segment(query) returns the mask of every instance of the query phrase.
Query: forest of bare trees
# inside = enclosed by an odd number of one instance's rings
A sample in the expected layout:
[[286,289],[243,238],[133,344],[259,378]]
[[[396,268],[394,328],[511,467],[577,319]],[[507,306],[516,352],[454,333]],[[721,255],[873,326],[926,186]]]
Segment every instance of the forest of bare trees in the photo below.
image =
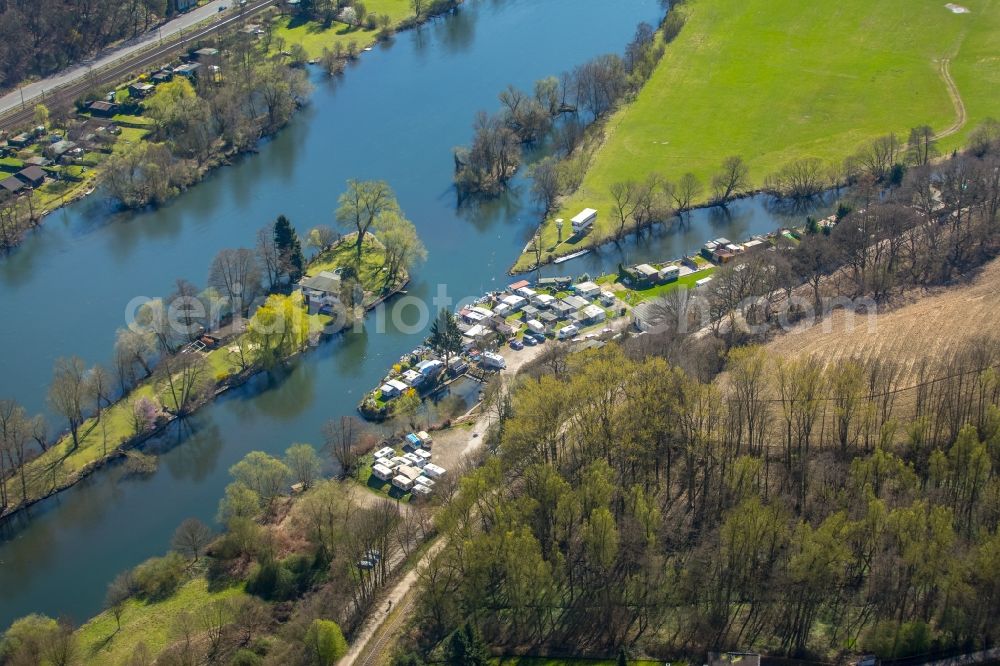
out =
[[166,0],[98,0],[81,2],[68,0],[4,0],[0,5],[0,86],[11,89],[25,79],[34,76],[46,76],[96,53],[114,42],[135,37],[147,31],[167,14],[172,4]]

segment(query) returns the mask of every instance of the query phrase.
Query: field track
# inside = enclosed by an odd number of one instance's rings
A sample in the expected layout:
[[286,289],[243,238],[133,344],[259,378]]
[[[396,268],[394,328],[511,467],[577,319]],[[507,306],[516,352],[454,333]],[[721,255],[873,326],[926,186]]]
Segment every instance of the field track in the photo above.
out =
[[947,128],[939,132],[934,135],[934,140],[940,140],[952,135],[961,130],[967,121],[967,113],[965,105],[960,93],[950,73],[950,59],[946,58],[941,61],[939,68],[939,72],[947,88],[949,96],[954,104],[956,112],[956,119],[954,123]]

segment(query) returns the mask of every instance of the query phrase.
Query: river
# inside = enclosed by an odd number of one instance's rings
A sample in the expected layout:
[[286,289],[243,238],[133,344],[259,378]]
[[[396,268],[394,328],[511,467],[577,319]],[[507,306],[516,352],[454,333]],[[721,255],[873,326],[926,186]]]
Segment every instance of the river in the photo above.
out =
[[[212,256],[222,247],[252,246],[256,229],[283,213],[304,233],[315,224],[328,223],[347,178],[380,178],[390,182],[429,250],[428,262],[416,271],[408,293],[428,301],[443,284],[453,299],[474,296],[508,283],[505,272],[531,235],[540,213],[528,202],[526,182],[518,177],[507,197],[457,210],[451,185],[451,148],[469,141],[474,112],[498,108],[497,93],[509,83],[527,88],[538,78],[560,72],[603,52],[621,52],[641,19],[655,24],[662,12],[660,0],[630,0],[614,4],[596,0],[471,0],[457,13],[406,33],[364,55],[341,79],[330,81],[314,70],[312,102],[278,136],[158,210],[119,214],[95,196],[52,214],[15,254],[0,261],[0,301],[6,310],[0,336],[0,396],[14,396],[33,411],[45,411],[45,393],[55,357],[76,354],[90,363],[109,361],[116,328],[123,326],[126,306],[133,297],[165,295],[179,276],[203,285]],[[83,620],[99,610],[106,586],[116,573],[166,549],[174,527],[190,515],[211,523],[231,465],[252,449],[278,454],[295,442],[318,442],[323,422],[349,412],[399,355],[418,344],[424,333],[413,325],[418,309],[394,305],[382,327],[371,317],[362,329],[321,344],[276,377],[262,375],[211,404],[151,444],[161,454],[159,470],[148,478],[125,478],[113,467],[42,503],[3,528],[0,545],[0,627],[31,611]],[[759,198],[737,202],[727,211],[697,210],[684,222],[544,271],[563,274],[614,270],[618,262],[673,258],[720,234],[737,239],[803,218],[801,213],[779,214]]]

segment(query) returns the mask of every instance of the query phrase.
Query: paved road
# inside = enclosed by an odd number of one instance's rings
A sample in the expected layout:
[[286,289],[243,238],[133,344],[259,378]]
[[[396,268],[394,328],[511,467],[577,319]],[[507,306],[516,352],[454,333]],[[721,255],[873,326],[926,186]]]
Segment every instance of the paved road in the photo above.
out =
[[[22,92],[25,106],[34,106],[32,100],[36,97],[86,76],[90,70],[105,67],[154,44],[175,35],[208,18],[215,16],[229,16],[233,6],[237,4],[237,0],[214,0],[205,5],[190,11],[125,44],[104,52],[93,59],[79,63],[47,78],[27,85],[0,98],[0,114],[13,108],[20,107],[22,103]],[[225,12],[218,11],[221,6],[226,6]]]

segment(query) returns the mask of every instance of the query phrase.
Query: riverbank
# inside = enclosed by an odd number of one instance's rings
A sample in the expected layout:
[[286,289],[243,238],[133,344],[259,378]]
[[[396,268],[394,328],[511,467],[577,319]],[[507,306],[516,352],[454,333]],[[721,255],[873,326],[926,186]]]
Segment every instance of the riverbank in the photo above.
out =
[[[476,2],[362,55],[349,74],[327,86],[325,74],[312,67],[313,99],[280,134],[260,146],[260,154],[233,162],[165,206],[136,212],[114,212],[99,194],[52,217],[0,270],[0,299],[13,311],[32,312],[31,321],[0,334],[8,351],[0,363],[0,395],[16,396],[30,413],[44,412],[46,388],[55,356],[76,355],[91,363],[111,364],[115,328],[122,325],[125,305],[136,296],[170,294],[178,276],[203,287],[208,267],[220,248],[253,247],[257,226],[284,213],[294,222],[304,244],[310,226],[330,223],[335,198],[348,178],[379,177],[390,183],[430,253],[406,291],[429,304],[438,284],[447,285],[453,298],[464,298],[504,283],[503,273],[523,244],[523,212],[531,203],[514,196],[506,206],[458,210],[448,192],[452,169],[440,156],[467,139],[475,109],[496,106],[496,92],[510,82],[524,89],[549,73],[567,70],[597,54],[621,51],[640,20],[657,21],[662,8],[655,0],[642,0],[614,12],[591,0],[551,0],[543,4],[517,0],[501,3]],[[425,336],[413,332],[414,311],[397,297],[386,305],[385,330],[375,329],[371,315],[361,330],[349,330],[272,375],[260,376],[219,398],[142,448],[158,451],[159,469],[149,476],[123,478],[121,465],[98,473],[7,525],[9,539],[0,543],[1,621],[35,611],[84,619],[99,610],[107,582],[117,573],[164,549],[175,526],[192,515],[211,525],[225,482],[225,470],[251,449],[279,455],[290,442],[316,441],[326,421],[353,413],[363,390],[375,386],[389,364]],[[557,23],[579,38],[556,46],[547,37]],[[59,306],[39,307],[54,285],[59,284]],[[404,92],[414,105],[413,113],[400,113],[399,100]],[[659,256],[676,256],[681,251],[665,247]],[[73,336],[64,333],[65,321],[73,321]]]
[[[80,151],[80,158],[66,158],[44,164],[46,180],[38,189],[2,202],[3,207],[9,210],[0,226],[0,246],[9,251],[16,248],[28,232],[39,227],[49,214],[93,194],[106,181],[105,172],[109,158],[138,148],[139,142],[144,141],[152,123],[135,104],[133,85],[157,87],[161,81],[145,74],[125,80],[115,87],[113,105],[132,105],[132,111],[104,118],[86,110],[73,113],[72,127],[54,127],[45,132],[45,141],[26,147],[0,167],[10,177],[27,165],[26,160],[44,158],[50,144],[63,139]],[[454,9],[462,0],[435,3],[419,16],[414,15],[407,0],[376,0],[369,9],[370,15],[389,18],[388,24],[351,26],[335,21],[325,28],[320,23],[283,15],[265,19],[274,22],[262,51],[278,61],[286,61],[291,47],[301,46],[312,63],[331,46],[336,73],[343,73],[344,64],[357,58],[376,43],[388,39],[398,31],[410,29]],[[175,157],[172,171],[186,172],[181,180],[169,183],[167,196],[148,201],[144,198],[133,203],[126,203],[126,208],[141,208],[151,205],[161,205],[198,184],[219,167],[230,165],[235,158],[257,152],[257,141],[274,136],[288,121],[275,124],[267,122],[269,114],[248,121],[257,127],[258,140],[249,145],[227,143],[220,139],[210,142],[207,155],[194,160]],[[201,66],[197,59],[180,60],[179,65]],[[171,71],[169,67],[152,73],[159,75]],[[291,64],[304,67],[305,60]]]
[[[225,328],[239,332],[232,337],[221,339],[210,348],[186,347],[175,359],[187,354],[195,356],[204,364],[198,372],[180,368],[169,381],[156,369],[136,387],[83,422],[79,428],[79,441],[75,447],[70,433],[65,434],[40,455],[13,471],[8,479],[9,505],[0,509],[0,523],[32,505],[65,490],[161,433],[177,419],[189,416],[231,389],[244,385],[257,374],[268,370],[260,364],[268,349],[265,335],[258,337],[254,331],[256,314],[241,325],[234,323]],[[350,315],[334,317],[324,313],[309,313],[298,291],[289,296],[273,293],[257,312],[266,307],[282,318],[282,326],[292,329],[291,338],[297,341],[278,360],[285,363],[315,344],[319,337],[334,335],[353,320]],[[367,236],[362,247],[362,264],[368,268],[356,272],[365,296],[356,304],[363,314],[405,289],[410,277],[404,270],[392,285],[378,284],[382,273],[373,266],[385,249],[373,236]],[[349,234],[314,258],[307,268],[307,275],[316,275],[354,261],[356,234]],[[190,393],[195,397],[177,407],[178,393]],[[190,383],[178,389],[175,383]]]
[[[590,247],[610,237],[617,224],[611,186],[623,182],[643,183],[652,171],[676,184],[689,172],[700,184],[701,193],[693,201],[703,203],[713,197],[712,183],[727,156],[742,155],[748,169],[745,190],[758,191],[769,177],[799,159],[819,159],[823,170],[841,170],[844,160],[879,136],[894,132],[904,145],[912,127],[927,125],[940,130],[953,123],[957,110],[936,61],[950,57],[950,68],[969,116],[962,130],[942,139],[937,149],[943,154],[962,144],[969,131],[997,108],[996,75],[985,70],[987,60],[996,56],[1000,21],[982,2],[972,3],[969,14],[956,15],[937,3],[900,0],[877,4],[853,0],[842,6],[813,5],[805,12],[788,0],[777,4],[755,0],[750,8],[735,0],[694,0],[671,11],[682,11],[688,20],[637,97],[609,119],[601,145],[596,148],[581,184],[540,227],[541,243],[550,253],[559,245],[555,219],[569,219],[586,207],[599,210],[596,228],[574,248]],[[848,45],[833,55],[823,44],[829,34],[848,34]],[[526,252],[515,262],[514,272],[528,271],[535,258]],[[898,20],[903,15],[913,17],[903,25]]]

